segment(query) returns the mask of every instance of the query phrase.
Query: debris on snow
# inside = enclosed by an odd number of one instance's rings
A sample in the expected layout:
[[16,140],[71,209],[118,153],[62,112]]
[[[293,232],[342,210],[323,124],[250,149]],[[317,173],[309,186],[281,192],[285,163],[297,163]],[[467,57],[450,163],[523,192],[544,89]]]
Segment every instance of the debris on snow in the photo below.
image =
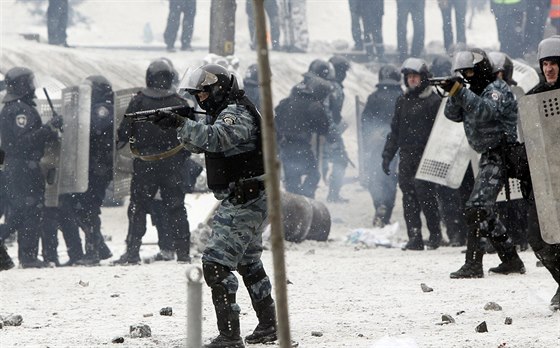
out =
[[494,302],[488,302],[484,307],[485,310],[501,311],[502,309],[502,307],[498,304]]
[[432,292],[433,290],[434,289],[428,286],[424,283],[421,283],[420,285],[423,292]]
[[135,325],[131,325],[130,328],[130,334],[131,338],[138,338],[151,337],[151,328],[146,324],[137,324]]
[[79,285],[83,287],[87,287],[89,286],[89,282],[85,282],[81,280],[78,282],[78,286]]
[[173,307],[163,307],[165,308],[161,308],[159,313],[160,313],[161,316],[172,316],[173,313],[172,308]]
[[22,316],[18,314],[11,314],[6,317],[2,318],[3,324],[6,326],[19,326],[22,324],[23,320]]
[[114,343],[124,343],[124,337],[119,337],[121,336],[113,338],[111,342]]
[[477,327],[475,329],[476,332],[481,333],[488,332],[487,325],[485,321],[484,321],[477,325]]
[[505,320],[505,325],[511,325],[512,323],[512,318],[510,317],[506,317]]
[[319,331],[312,331],[311,334],[312,336],[317,337],[322,337],[323,335],[323,333]]

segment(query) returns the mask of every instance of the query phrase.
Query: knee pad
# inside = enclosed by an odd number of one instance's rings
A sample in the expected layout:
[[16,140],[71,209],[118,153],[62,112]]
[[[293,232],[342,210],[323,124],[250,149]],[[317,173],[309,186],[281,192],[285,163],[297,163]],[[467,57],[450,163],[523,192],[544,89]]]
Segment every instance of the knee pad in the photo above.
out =
[[213,288],[220,285],[223,281],[225,279],[231,274],[231,270],[227,267],[213,262],[203,263],[203,274],[207,285],[211,288]]
[[238,286],[238,280],[228,267],[216,263],[210,262],[208,263],[203,263],[203,274],[206,282],[212,291],[212,297],[214,305],[228,305],[236,302],[236,293]]
[[245,285],[248,291],[254,306],[258,303],[261,303],[265,300],[270,299],[270,301],[266,301],[266,305],[270,304],[272,300],[271,295],[272,289],[270,281],[265,271],[261,261],[259,261],[250,265],[245,265],[238,267],[238,271],[242,277]]

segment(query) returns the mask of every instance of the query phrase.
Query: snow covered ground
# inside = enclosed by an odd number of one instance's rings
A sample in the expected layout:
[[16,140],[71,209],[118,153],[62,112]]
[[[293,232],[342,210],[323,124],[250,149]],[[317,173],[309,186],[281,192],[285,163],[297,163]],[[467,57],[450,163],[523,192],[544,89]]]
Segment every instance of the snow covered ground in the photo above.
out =
[[[448,274],[462,266],[464,257],[459,248],[444,247],[434,251],[404,252],[397,248],[371,248],[347,242],[347,237],[353,230],[369,228],[373,213],[370,195],[356,183],[357,170],[349,167],[342,195],[351,199],[348,204],[328,204],[333,222],[329,243],[307,241],[300,244],[286,244],[286,254],[291,336],[301,347],[385,347],[502,347],[560,347],[560,312],[550,313],[547,304],[557,288],[547,271],[535,266],[536,259],[532,252],[521,252],[528,274],[505,276],[487,274],[484,279],[450,280]],[[125,337],[124,347],[181,347],[186,339],[186,265],[169,262],[129,267],[109,267],[105,260],[102,267],[29,270],[16,269],[0,273],[0,315],[21,314],[24,320],[21,326],[0,328],[0,347],[101,347],[109,345],[115,336]],[[74,9],[85,20],[68,29],[68,41],[75,49],[66,49],[21,40],[19,33],[39,33],[43,42],[47,32],[43,17],[29,15],[28,8],[46,9],[46,1],[0,0],[0,73],[16,65],[28,66],[37,72],[52,75],[68,85],[77,83],[90,74],[104,74],[117,89],[143,85],[145,69],[152,59],[163,56],[171,58],[179,70],[199,64],[208,51],[209,0],[198,1],[192,52],[166,53],[162,38],[169,4],[164,0],[76,1]],[[307,0],[311,50],[305,54],[271,53],[275,104],[285,96],[313,59],[330,57],[334,41],[347,41],[351,46],[350,19],[346,0]],[[346,99],[343,112],[349,128],[344,135],[349,155],[357,164],[357,150],[353,96],[365,99],[377,82],[376,68],[354,64],[345,83]],[[108,244],[116,258],[123,252],[127,227],[126,206],[102,209],[103,233],[112,237]],[[487,10],[475,18],[472,30],[467,31],[468,42],[492,49],[499,48],[494,22]],[[243,69],[257,59],[249,48],[244,1],[238,1],[236,51]],[[442,50],[441,17],[435,0],[428,0],[426,10],[426,44],[436,51]],[[209,289],[203,288],[203,337],[206,341],[217,333]],[[396,45],[396,10],[394,1],[386,0],[384,31],[386,44],[394,49]],[[242,312],[242,334],[248,334],[257,323],[245,290],[241,288],[238,297]],[[406,240],[400,197],[392,219],[402,227],[388,238],[395,246]],[[198,204],[191,196],[189,214],[192,229],[204,218],[206,203]],[[128,336],[129,325],[147,323],[152,329],[152,338],[133,339]],[[142,247],[141,257],[153,255],[158,247],[150,243]],[[271,252],[265,251],[263,258],[268,274],[273,273]],[[486,311],[483,306],[492,300],[502,306],[502,311]],[[485,256],[485,270],[499,262],[495,254]],[[443,313],[455,318],[455,324],[439,325]],[[488,326],[488,333],[477,333],[474,328],[484,320]],[[144,241],[153,243],[158,237],[150,227]],[[316,198],[325,202],[326,188],[322,182]],[[148,22],[154,41],[146,43],[144,32]],[[173,316],[159,316],[159,309],[173,307]],[[59,251],[61,262],[67,260],[62,238]],[[421,283],[433,288],[433,292],[422,292]],[[18,255],[15,244],[8,249],[12,256]],[[505,317],[512,317],[512,325],[504,325]],[[197,253],[193,250],[195,264],[200,263]]]

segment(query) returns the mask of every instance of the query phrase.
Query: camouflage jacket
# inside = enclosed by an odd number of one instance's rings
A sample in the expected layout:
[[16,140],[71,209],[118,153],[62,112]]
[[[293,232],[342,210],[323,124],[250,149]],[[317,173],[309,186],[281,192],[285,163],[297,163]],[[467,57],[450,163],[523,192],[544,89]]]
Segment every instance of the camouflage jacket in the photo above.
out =
[[445,116],[449,119],[456,122],[463,122],[468,142],[473,149],[478,153],[483,153],[500,146],[504,140],[508,143],[514,143],[517,139],[516,129],[518,117],[518,111],[517,102],[510,88],[504,81],[498,79],[488,85],[479,96],[466,88],[462,88],[457,94],[449,98],[445,107]]

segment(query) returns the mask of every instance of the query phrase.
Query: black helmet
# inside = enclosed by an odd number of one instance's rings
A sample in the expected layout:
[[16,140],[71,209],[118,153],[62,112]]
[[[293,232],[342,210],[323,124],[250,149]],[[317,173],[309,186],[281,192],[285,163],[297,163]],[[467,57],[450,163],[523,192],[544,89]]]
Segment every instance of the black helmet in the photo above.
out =
[[149,66],[146,72],[146,83],[147,87],[167,90],[171,89],[174,76],[174,70],[173,66],[169,63],[168,59],[164,59],[160,58],[152,62]]
[[[179,89],[188,91],[191,95],[195,95],[198,103],[202,109],[212,114],[222,109],[228,101],[230,96],[238,93],[238,87],[236,79],[225,67],[215,64],[207,64],[193,70],[189,69],[179,84]],[[208,98],[201,102],[197,94],[200,92],[209,92]]]
[[543,60],[549,60],[556,61],[560,66],[560,35],[554,35],[541,41],[538,46],[537,59],[538,57],[540,67],[542,73]]
[[104,77],[100,75],[94,75],[88,76],[85,80],[85,82],[90,84],[92,89],[92,104],[103,102],[113,103],[113,92],[111,83]]
[[5,103],[27,97],[31,97],[31,100],[34,96],[35,90],[34,73],[30,69],[23,67],[14,67],[7,72],[5,76],[6,92],[7,92],[3,99],[3,103]]
[[499,72],[503,72],[503,77],[504,81],[510,85],[517,85],[517,82],[513,78],[514,64],[510,57],[506,54],[502,52],[489,52],[488,55],[492,63],[493,67],[493,71],[495,74]]
[[[481,93],[487,85],[496,79],[493,66],[485,51],[479,48],[471,48],[470,50],[458,52],[454,57],[454,64],[453,68],[455,72],[460,72],[465,80],[470,83],[470,89],[477,94]],[[465,70],[473,69],[474,75],[469,77],[465,75]]]
[[324,78],[322,79],[333,80],[335,77],[335,73],[334,68],[331,63],[328,62],[320,59],[316,59],[310,63],[308,70],[308,73],[310,73],[314,74],[319,77]]
[[448,56],[444,55],[438,55],[433,59],[432,64],[430,70],[434,77],[435,76],[442,77],[449,76],[451,75],[452,65],[452,61]]
[[339,82],[341,82],[346,78],[346,74],[347,72],[350,68],[350,61],[344,57],[339,55],[335,55],[329,59],[329,61],[332,65],[334,67],[335,73],[335,80]]
[[379,71],[379,79],[378,77],[379,84],[386,85],[400,85],[401,77],[401,75],[399,71],[396,66],[390,64],[386,64],[381,67]]
[[251,64],[247,69],[245,73],[245,76],[243,80],[244,85],[251,86],[257,86],[258,84],[258,68],[257,64]]

